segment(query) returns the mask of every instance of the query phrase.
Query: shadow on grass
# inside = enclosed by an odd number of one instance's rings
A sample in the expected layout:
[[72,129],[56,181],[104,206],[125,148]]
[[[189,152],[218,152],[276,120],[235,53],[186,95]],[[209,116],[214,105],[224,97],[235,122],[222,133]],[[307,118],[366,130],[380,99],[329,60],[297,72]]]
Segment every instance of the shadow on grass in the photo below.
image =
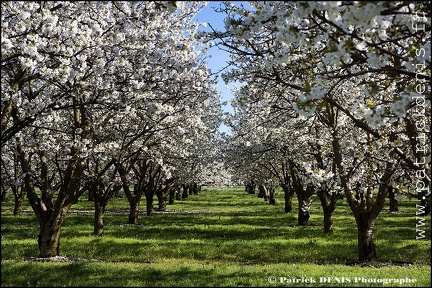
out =
[[66,255],[80,251],[75,257],[108,261],[149,262],[156,262],[160,259],[172,258],[179,259],[183,258],[209,261],[214,260],[226,262],[232,261],[247,264],[282,263],[312,263],[317,264],[344,263],[348,260],[354,260],[356,255],[352,251],[356,244],[351,242],[342,244],[333,241],[305,240],[296,241],[283,239],[279,240],[260,240],[256,241],[244,240],[215,239],[211,241],[204,239],[164,240],[158,239],[136,240],[132,242],[127,239],[103,239],[97,238],[83,243],[76,243],[72,240],[67,242],[63,251]]
[[[24,287],[56,287],[60,284],[67,287],[79,287],[124,286],[159,287],[178,286],[186,287],[191,286],[202,287],[217,286],[226,286],[228,282],[232,286],[253,286],[253,279],[256,279],[256,274],[252,272],[238,271],[222,273],[216,269],[201,267],[182,267],[181,265],[168,267],[164,270],[159,267],[154,267],[144,264],[140,267],[128,268],[108,267],[103,262],[96,267],[96,264],[80,263],[59,263],[56,265],[47,265],[47,263],[23,263],[19,267],[5,264],[2,268],[2,282],[7,283],[14,283],[13,286]],[[62,283],[58,283],[58,279],[62,279]],[[128,283],[124,283],[126,278]]]

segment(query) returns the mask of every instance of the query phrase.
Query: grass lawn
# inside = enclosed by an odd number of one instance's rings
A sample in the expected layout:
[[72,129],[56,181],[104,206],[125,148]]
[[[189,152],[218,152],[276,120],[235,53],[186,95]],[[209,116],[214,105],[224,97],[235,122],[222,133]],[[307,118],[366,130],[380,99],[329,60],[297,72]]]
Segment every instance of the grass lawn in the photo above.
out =
[[[292,287],[352,287],[430,287],[431,280],[430,263],[431,254],[430,231],[430,216],[425,217],[425,239],[417,239],[416,199],[399,201],[399,212],[388,212],[388,204],[378,218],[375,229],[375,242],[379,259],[397,262],[411,262],[411,265],[378,265],[370,267],[362,267],[345,264],[357,260],[357,233],[355,221],[344,199],[339,202],[334,215],[334,234],[328,235],[323,233],[323,215],[318,199],[314,199],[310,213],[309,226],[297,227],[297,212],[284,213],[283,192],[278,190],[276,206],[271,205],[255,195],[247,194],[242,187],[226,188],[205,188],[197,195],[192,195],[167,207],[169,213],[156,213],[150,217],[145,215],[145,198],[142,202],[138,225],[127,225],[128,201],[123,197],[115,198],[107,206],[105,216],[105,235],[101,237],[93,236],[93,214],[84,212],[92,209],[92,204],[84,197],[73,206],[62,227],[60,252],[62,256],[77,257],[83,260],[67,262],[35,262],[26,259],[38,256],[37,238],[39,225],[36,218],[31,212],[14,217],[12,199],[1,205],[1,286],[44,286],[107,287],[116,286],[213,287],[217,286]],[[24,208],[30,212],[31,208],[26,201]],[[293,198],[293,208],[297,207],[297,201]]]

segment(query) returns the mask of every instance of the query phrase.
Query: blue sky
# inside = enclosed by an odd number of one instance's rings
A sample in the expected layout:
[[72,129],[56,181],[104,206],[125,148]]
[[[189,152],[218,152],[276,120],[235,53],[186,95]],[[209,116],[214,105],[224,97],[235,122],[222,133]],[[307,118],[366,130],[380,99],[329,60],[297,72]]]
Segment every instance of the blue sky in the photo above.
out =
[[[196,17],[197,21],[201,22],[205,22],[211,24],[215,29],[219,30],[224,31],[224,23],[225,15],[222,13],[218,13],[214,11],[213,7],[219,8],[221,1],[209,1],[207,5]],[[209,49],[209,53],[212,57],[207,60],[208,66],[211,70],[214,73],[226,66],[229,59],[229,53],[226,52],[216,47],[212,47],[214,48]],[[223,108],[224,112],[232,113],[233,109],[228,101],[233,98],[232,93],[227,89],[225,84],[219,75],[218,81],[218,85],[217,89],[221,94],[221,101],[227,101],[227,105],[224,105]],[[230,130],[224,124],[220,128],[220,132],[227,132]],[[212,30],[208,27],[203,30],[208,31]]]

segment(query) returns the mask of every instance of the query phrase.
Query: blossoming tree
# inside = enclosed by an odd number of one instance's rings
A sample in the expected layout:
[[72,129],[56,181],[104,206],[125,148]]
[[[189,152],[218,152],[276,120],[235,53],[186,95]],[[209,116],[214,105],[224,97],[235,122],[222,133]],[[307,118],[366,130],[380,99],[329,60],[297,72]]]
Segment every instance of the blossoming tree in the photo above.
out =
[[[211,36],[218,41],[219,46],[231,52],[233,69],[225,74],[226,81],[239,81],[257,90],[251,94],[250,101],[257,101],[253,97],[262,94],[263,101],[274,103],[263,106],[307,116],[317,116],[317,122],[311,124],[324,136],[332,154],[328,160],[335,165],[323,174],[335,176],[329,183],[336,183],[344,193],[355,218],[358,229],[358,256],[360,260],[368,260],[376,258],[373,232],[375,221],[383,207],[389,186],[404,189],[404,179],[417,179],[418,194],[426,203],[430,202],[430,151],[425,147],[430,119],[430,70],[430,45],[430,7],[422,2],[328,2],[324,1],[302,2],[251,2],[251,10],[228,3],[220,11],[226,13],[226,31],[215,31]],[[322,178],[323,161],[316,157],[316,165],[309,170],[310,181]],[[317,151],[302,147],[306,153],[310,151],[317,155]],[[278,87],[284,93],[274,92],[274,87]],[[270,121],[270,116],[259,122]],[[355,150],[365,152],[359,156]],[[330,192],[335,193],[338,189],[331,188]],[[264,80],[266,85],[256,85]],[[268,90],[271,97],[264,97]]]
[[[157,189],[182,166],[175,165],[176,158],[191,157],[186,148],[206,135],[209,140],[218,125],[220,110],[219,99],[204,63],[205,45],[195,36],[198,23],[192,23],[192,18],[203,5],[199,3],[152,2],[2,2],[2,62],[2,151],[10,152],[9,157],[18,156],[22,172],[18,180],[25,188],[27,196],[40,224],[38,244],[41,258],[59,255],[60,228],[69,209],[86,190],[92,193],[95,200],[95,234],[103,234],[103,209],[114,192],[123,187],[132,207],[130,219],[135,220],[140,195],[144,190],[149,203]],[[138,191],[134,195],[128,184],[137,184]],[[2,171],[2,180],[6,175]]]

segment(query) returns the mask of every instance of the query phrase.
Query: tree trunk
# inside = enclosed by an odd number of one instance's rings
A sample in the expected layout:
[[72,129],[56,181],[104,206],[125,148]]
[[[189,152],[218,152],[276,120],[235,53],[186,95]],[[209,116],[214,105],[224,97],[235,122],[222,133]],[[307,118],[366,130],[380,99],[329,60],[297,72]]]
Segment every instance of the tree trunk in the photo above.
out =
[[373,260],[377,258],[375,246],[373,238],[373,230],[375,223],[376,218],[371,217],[371,213],[364,212],[356,216],[356,220],[358,228],[358,243],[359,261],[369,261]]
[[258,190],[258,192],[257,197],[260,198],[264,198],[264,193],[262,187],[261,189],[261,185],[259,185]]
[[305,190],[301,189],[301,191],[297,191],[298,207],[298,225],[301,226],[306,226],[308,225],[308,221],[310,217],[309,212],[312,201],[311,196],[312,198],[313,190],[309,185]]
[[24,198],[25,198],[25,194],[16,194],[15,197],[14,206],[13,215],[17,216],[18,215],[22,215],[23,211],[23,207],[22,209]]
[[299,204],[298,215],[298,225],[301,226],[306,226],[308,225],[308,221],[310,217],[308,210],[303,210],[302,208],[302,204]]
[[276,188],[272,187],[270,188],[269,189],[269,204],[271,205],[275,205],[276,203],[275,193],[275,189]]
[[158,204],[158,211],[166,211],[167,194],[163,191],[162,191],[158,193],[157,192]]
[[247,183],[246,186],[246,192],[249,194],[255,194],[255,190],[256,188],[255,183],[254,185],[251,181],[251,183]]
[[264,201],[268,201],[269,199],[269,193],[266,188],[264,184],[259,184],[258,189],[259,189],[258,198],[264,198]]
[[25,190],[24,186],[12,186],[11,188],[13,192],[14,196],[14,206],[13,215],[17,216],[18,215],[22,215],[23,211],[22,207],[25,196]]
[[20,185],[13,185],[11,188],[12,191],[14,196],[14,206],[13,215],[17,216],[18,215],[22,215],[23,211],[22,207],[25,196],[25,189],[23,185],[19,186]]
[[104,233],[104,207],[100,201],[96,201],[95,199],[94,204],[95,204],[94,223],[94,235],[98,236],[102,236]]
[[195,182],[194,181],[192,188],[193,186],[193,194],[196,195],[198,194],[198,189],[199,191],[198,186],[199,185]]
[[[22,143],[24,139],[20,138],[17,141],[17,150],[20,160],[22,169],[25,174],[24,181],[24,185],[29,202],[39,221],[40,227],[38,238],[38,245],[40,253],[40,257],[45,258],[59,255],[60,241],[60,230],[66,214],[73,203],[81,196],[84,191],[80,189],[81,177],[85,166],[85,162],[76,156],[78,150],[72,149],[70,154],[71,158],[69,159],[63,175],[60,190],[57,195],[57,199],[53,202],[53,194],[51,189],[47,185],[43,185],[44,189],[41,189],[41,198],[36,192],[30,164],[25,154]],[[46,164],[46,160],[43,154],[41,154],[42,170],[41,174],[46,174]]]
[[40,258],[46,258],[50,257],[59,256],[60,250],[60,230],[66,214],[69,208],[70,207],[64,207],[57,213],[47,214],[48,218],[45,220],[47,221],[41,220],[40,230],[38,240],[38,245],[40,253]]
[[389,186],[388,189],[389,196],[390,202],[390,210],[391,212],[398,211],[398,202],[395,198],[395,194],[392,186]]
[[146,193],[146,210],[147,216],[151,216],[153,213],[153,195],[147,195]]
[[285,213],[291,212],[292,210],[292,198],[294,194],[293,189],[290,189],[289,185],[285,184],[281,185],[281,186],[284,192],[285,208]]
[[333,219],[332,217],[336,207],[337,200],[340,196],[337,194],[331,194],[327,191],[329,190],[322,189],[318,189],[317,194],[320,200],[322,208],[323,208],[324,222],[324,233],[333,233]]
[[168,204],[174,204],[175,195],[175,191],[177,190],[173,189],[170,189],[169,192]]
[[129,224],[137,224],[139,207],[140,198],[135,195],[132,198],[132,203],[130,203],[130,209],[128,221]]
[[[106,206],[108,202],[111,197],[110,194],[108,194],[104,195],[104,191],[103,184],[99,183],[95,186],[93,191],[89,191],[90,194],[93,194],[93,200],[95,209],[94,218],[94,235],[98,236],[102,236],[104,233],[104,211]],[[115,190],[114,188],[113,191]]]
[[8,191],[9,193],[8,189],[5,189],[2,193],[2,200],[0,201],[5,202],[7,202],[8,198]]
[[182,186],[183,188],[182,199],[184,199],[188,198],[188,190],[189,186],[184,184]]
[[330,207],[326,207],[326,209],[324,209],[324,233],[328,233],[329,234],[333,233],[333,220],[332,215],[333,217],[333,211],[330,211],[332,210],[328,208]]

